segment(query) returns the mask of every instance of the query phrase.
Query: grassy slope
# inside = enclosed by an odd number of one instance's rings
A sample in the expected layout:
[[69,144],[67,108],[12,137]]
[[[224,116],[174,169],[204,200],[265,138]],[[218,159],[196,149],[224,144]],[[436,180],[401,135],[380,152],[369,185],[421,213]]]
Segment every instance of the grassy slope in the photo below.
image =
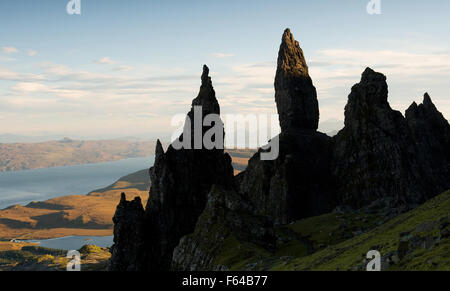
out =
[[[274,264],[272,269],[277,270],[300,270],[304,269],[317,270],[350,270],[362,264],[365,256],[369,250],[379,250],[382,256],[398,250],[401,238],[407,234],[424,238],[433,238],[439,236],[439,229],[443,221],[449,218],[450,210],[450,191],[447,192],[431,200],[414,210],[399,216],[367,233],[358,236],[340,243],[307,257],[294,259],[287,264],[281,263]],[[421,247],[416,248],[413,253],[407,256],[394,266],[389,268],[393,270],[450,270],[450,241],[448,237],[441,239],[439,244],[433,246],[428,249]],[[435,258],[433,262],[428,261]]]
[[[68,263],[70,259],[66,258],[67,251],[51,249],[21,244],[21,249],[11,249],[4,251],[0,251],[0,271],[65,271]],[[81,255],[81,271],[106,271],[107,267],[107,263],[111,255],[109,249],[88,245],[81,248],[79,251]]]
[[[450,210],[450,190],[422,205],[416,209],[399,216],[379,226],[376,224],[383,218],[375,216],[370,217],[357,214],[328,214],[299,221],[286,227],[277,229],[278,236],[277,249],[271,252],[245,242],[240,242],[230,235],[225,246],[216,258],[215,263],[226,266],[233,270],[364,270],[366,264],[365,257],[369,250],[379,250],[382,256],[396,255],[402,240],[419,241],[414,247],[410,242],[409,253],[400,259],[395,257],[395,262],[390,265],[383,265],[386,270],[450,270],[450,240],[449,236]],[[292,232],[298,235],[297,239],[292,238]]]

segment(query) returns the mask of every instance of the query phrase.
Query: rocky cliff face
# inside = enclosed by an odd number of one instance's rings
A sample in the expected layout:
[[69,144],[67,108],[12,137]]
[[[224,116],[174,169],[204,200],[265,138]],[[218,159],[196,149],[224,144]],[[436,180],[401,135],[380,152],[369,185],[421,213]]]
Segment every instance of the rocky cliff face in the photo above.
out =
[[[119,266],[121,262],[127,262],[119,252],[113,252],[112,262],[120,262],[112,265],[121,267],[117,269],[156,270],[166,270],[170,268],[173,250],[182,236],[192,233],[199,217],[205,207],[207,200],[207,195],[214,184],[229,188],[234,186],[233,171],[230,157],[221,149],[182,149],[176,150],[171,144],[165,153],[159,141],[156,148],[155,164],[150,170],[150,176],[152,184],[149,200],[147,204],[143,221],[143,229],[142,238],[144,247],[140,250],[131,250],[139,253],[138,262],[129,266]],[[181,135],[180,140],[191,139],[194,147],[194,106],[202,106],[203,118],[209,113],[220,114],[220,108],[209,75],[209,70],[205,65],[202,76],[202,83],[198,97],[193,100],[191,111],[187,114],[191,122],[191,136]],[[122,244],[118,241],[115,248],[120,249],[129,247],[126,243]],[[200,127],[202,137],[209,128]],[[115,224],[119,225],[123,222],[118,216]],[[119,237],[123,236],[119,229],[114,237]]]
[[[148,203],[144,212],[140,200],[129,202],[123,196],[114,217],[114,243],[110,270],[225,270],[230,266],[241,269],[251,269],[235,261],[245,262],[249,257],[276,253],[276,245],[294,240],[303,241],[304,237],[280,238],[276,233],[286,225],[296,220],[329,212],[337,206],[348,205],[352,207],[339,207],[335,211],[361,209],[360,213],[378,212],[389,218],[401,213],[450,187],[450,126],[426,94],[422,105],[413,104],[406,112],[406,117],[391,108],[388,101],[388,88],[385,76],[368,68],[362,74],[361,81],[352,88],[345,111],[345,127],[333,139],[317,131],[319,116],[317,95],[301,48],[288,29],[283,35],[275,81],[275,95],[281,128],[278,158],[272,161],[261,160],[262,149],[252,157],[246,170],[234,178],[230,157],[221,149],[176,149],[173,143],[165,152],[160,143],[157,143],[155,165],[149,170],[152,184]],[[209,70],[205,65],[199,96],[192,101],[192,108],[188,115],[189,120],[194,120],[195,106],[202,106],[202,114],[221,114],[209,74]],[[195,123],[186,123],[185,131],[179,140],[195,142]],[[305,242],[299,252],[303,253],[311,250],[309,243]],[[201,138],[212,126],[200,126]],[[222,139],[224,132],[222,127],[218,134]]]
[[423,178],[427,177],[427,182],[428,187],[427,198],[450,188],[450,127],[448,122],[438,110],[433,103],[428,93],[425,93],[422,105],[418,105],[414,102],[408,109],[405,114],[407,123],[416,146],[416,152],[417,156],[420,161],[424,174]]
[[214,186],[208,196],[208,202],[204,212],[203,212],[198,221],[194,232],[182,238],[179,245],[175,248],[173,256],[173,270],[180,270],[202,271],[213,270],[228,270],[220,258],[226,254],[237,255],[239,246],[247,243],[254,244],[268,250],[273,249],[275,245],[275,236],[273,231],[272,222],[269,217],[254,215],[253,206],[246,201],[239,193],[231,189],[224,189],[219,186]]
[[324,213],[331,210],[334,205],[333,183],[330,170],[331,152],[331,138],[322,133],[316,132],[319,119],[318,102],[315,88],[309,75],[307,65],[302,50],[288,28],[283,35],[278,58],[278,64],[275,82],[275,95],[279,116],[281,131],[279,138],[280,144],[280,155],[275,161],[261,161],[259,152],[250,161],[246,171],[239,178],[241,179],[240,190],[255,206],[258,213],[272,216],[276,224],[285,224],[298,219]]
[[256,213],[271,216],[276,224],[286,224],[299,219],[322,214],[332,210],[335,205],[335,199],[333,191],[334,182],[330,172],[331,148],[330,138],[324,134],[318,133],[289,135],[283,133],[279,136],[280,148],[279,157],[273,161],[265,161],[260,158],[261,151],[252,157],[245,172],[239,174],[240,184],[240,191],[255,205]]
[[414,144],[405,119],[400,112],[392,110],[388,102],[388,87],[384,75],[367,68],[362,75],[361,81],[352,88],[345,110],[345,127],[335,138],[335,143],[333,157],[333,174],[337,177],[338,185],[337,189],[342,203],[358,208],[375,200],[389,197],[393,199],[392,204],[405,203],[419,203],[423,198],[423,186],[417,182],[421,180],[420,168],[416,158]]
[[[448,124],[432,105],[431,101],[428,97],[424,104],[417,108],[413,105],[408,111],[405,119],[400,112],[392,110],[388,102],[388,86],[384,75],[367,68],[362,75],[361,81],[352,88],[345,110],[345,128],[334,137],[333,156],[333,174],[336,178],[337,184],[337,194],[341,203],[350,205],[356,209],[381,199],[387,207],[401,207],[408,209],[443,191],[440,187],[448,187],[448,175],[439,182],[432,176],[444,177],[443,167],[448,169],[449,162],[445,158],[449,148],[445,149],[445,133],[448,129]],[[425,131],[429,131],[428,137]],[[436,158],[431,157],[436,154]]]
[[109,269],[117,271],[129,271],[136,270],[140,261],[140,256],[143,250],[144,244],[144,209],[141,201],[139,197],[137,197],[132,201],[127,201],[124,193],[122,193],[121,199],[113,218],[114,226],[114,243],[111,249],[111,254],[114,259],[109,261]]

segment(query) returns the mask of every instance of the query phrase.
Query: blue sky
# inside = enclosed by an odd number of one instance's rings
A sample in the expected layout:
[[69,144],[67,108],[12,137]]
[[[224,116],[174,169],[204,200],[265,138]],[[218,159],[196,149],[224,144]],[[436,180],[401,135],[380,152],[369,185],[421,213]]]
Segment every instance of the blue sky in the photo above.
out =
[[208,63],[223,113],[275,113],[273,82],[278,48],[283,30],[288,26],[304,50],[313,80],[318,90],[321,113],[322,129],[327,130],[343,121],[343,111],[351,86],[359,81],[361,73],[367,65],[387,75],[390,88],[390,103],[394,108],[403,112],[412,101],[419,101],[427,90],[446,118],[450,118],[450,99],[448,85],[450,73],[450,21],[448,16],[450,2],[446,0],[423,1],[413,0],[381,0],[382,15],[369,15],[366,11],[367,0],[317,0],[313,1],[291,0],[180,0],[174,1],[126,0],[81,0],[81,15],[67,15],[66,9],[67,0],[1,0],[0,5],[0,132],[31,135],[50,134],[89,137],[136,136],[153,138],[158,135],[170,134],[174,130],[169,122],[174,114],[186,112],[198,90],[202,64]]

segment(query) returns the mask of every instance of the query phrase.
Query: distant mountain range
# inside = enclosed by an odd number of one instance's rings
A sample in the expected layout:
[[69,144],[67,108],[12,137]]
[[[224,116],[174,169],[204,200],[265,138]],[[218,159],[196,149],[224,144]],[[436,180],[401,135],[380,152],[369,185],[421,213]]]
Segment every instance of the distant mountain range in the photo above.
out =
[[152,141],[120,140],[73,140],[69,138],[65,138],[61,140],[36,143],[8,143],[0,144],[0,172],[9,171],[15,171],[59,166],[63,166],[114,161],[128,158],[145,157],[153,154],[156,143]]

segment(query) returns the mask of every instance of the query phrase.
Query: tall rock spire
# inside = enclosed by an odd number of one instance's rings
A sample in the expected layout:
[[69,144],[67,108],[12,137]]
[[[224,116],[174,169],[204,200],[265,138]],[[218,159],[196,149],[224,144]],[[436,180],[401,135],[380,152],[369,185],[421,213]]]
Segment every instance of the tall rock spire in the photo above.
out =
[[309,75],[307,66],[303,52],[298,43],[294,38],[289,29],[286,29],[283,35],[278,56],[278,65],[275,80],[275,94],[281,129],[281,133],[279,137],[279,157],[273,161],[263,161],[260,156],[261,151],[251,158],[246,171],[241,174],[240,190],[256,207],[260,213],[264,213],[272,217],[277,224],[285,224],[306,217],[323,214],[331,210],[334,205],[334,198],[332,194],[333,183],[329,169],[331,138],[323,134],[317,132],[319,117],[319,111],[316,90]]
[[220,114],[220,107],[218,102],[216,98],[215,91],[213,87],[211,78],[209,75],[209,69],[206,64],[203,67],[203,72],[201,78],[202,83],[200,89],[198,96],[192,101],[192,106],[202,106],[204,115],[212,113]]
[[[182,237],[193,232],[198,219],[206,206],[208,193],[213,185],[218,185],[227,189],[233,187],[234,183],[233,169],[230,156],[221,149],[208,150],[204,148],[198,149],[176,149],[172,143],[165,153],[159,141],[155,153],[155,164],[150,170],[151,188],[148,202],[146,207],[144,220],[139,230],[143,230],[139,244],[132,248],[132,253],[136,253],[137,260],[130,265],[126,266],[127,260],[121,256],[121,252],[114,252],[111,261],[114,270],[170,270],[173,252]],[[202,83],[199,94],[192,102],[192,106],[202,106],[203,118],[210,113],[220,114],[220,107],[217,101],[207,66],[203,66]],[[118,228],[114,238],[127,238],[133,236],[122,232]],[[131,248],[121,241],[113,249]],[[194,113],[194,107],[188,114],[193,125]],[[121,216],[116,216],[116,225],[123,225],[120,220]],[[192,130],[190,135],[182,138],[193,139],[195,134]],[[207,127],[203,126],[199,129],[204,133]],[[125,231],[130,228],[122,227]]]
[[318,127],[319,117],[319,109],[316,90],[309,75],[308,69],[303,52],[298,43],[294,38],[289,29],[286,29],[283,35],[278,57],[278,63],[275,81],[275,98],[277,105],[281,129],[285,133],[305,130],[316,131]]

